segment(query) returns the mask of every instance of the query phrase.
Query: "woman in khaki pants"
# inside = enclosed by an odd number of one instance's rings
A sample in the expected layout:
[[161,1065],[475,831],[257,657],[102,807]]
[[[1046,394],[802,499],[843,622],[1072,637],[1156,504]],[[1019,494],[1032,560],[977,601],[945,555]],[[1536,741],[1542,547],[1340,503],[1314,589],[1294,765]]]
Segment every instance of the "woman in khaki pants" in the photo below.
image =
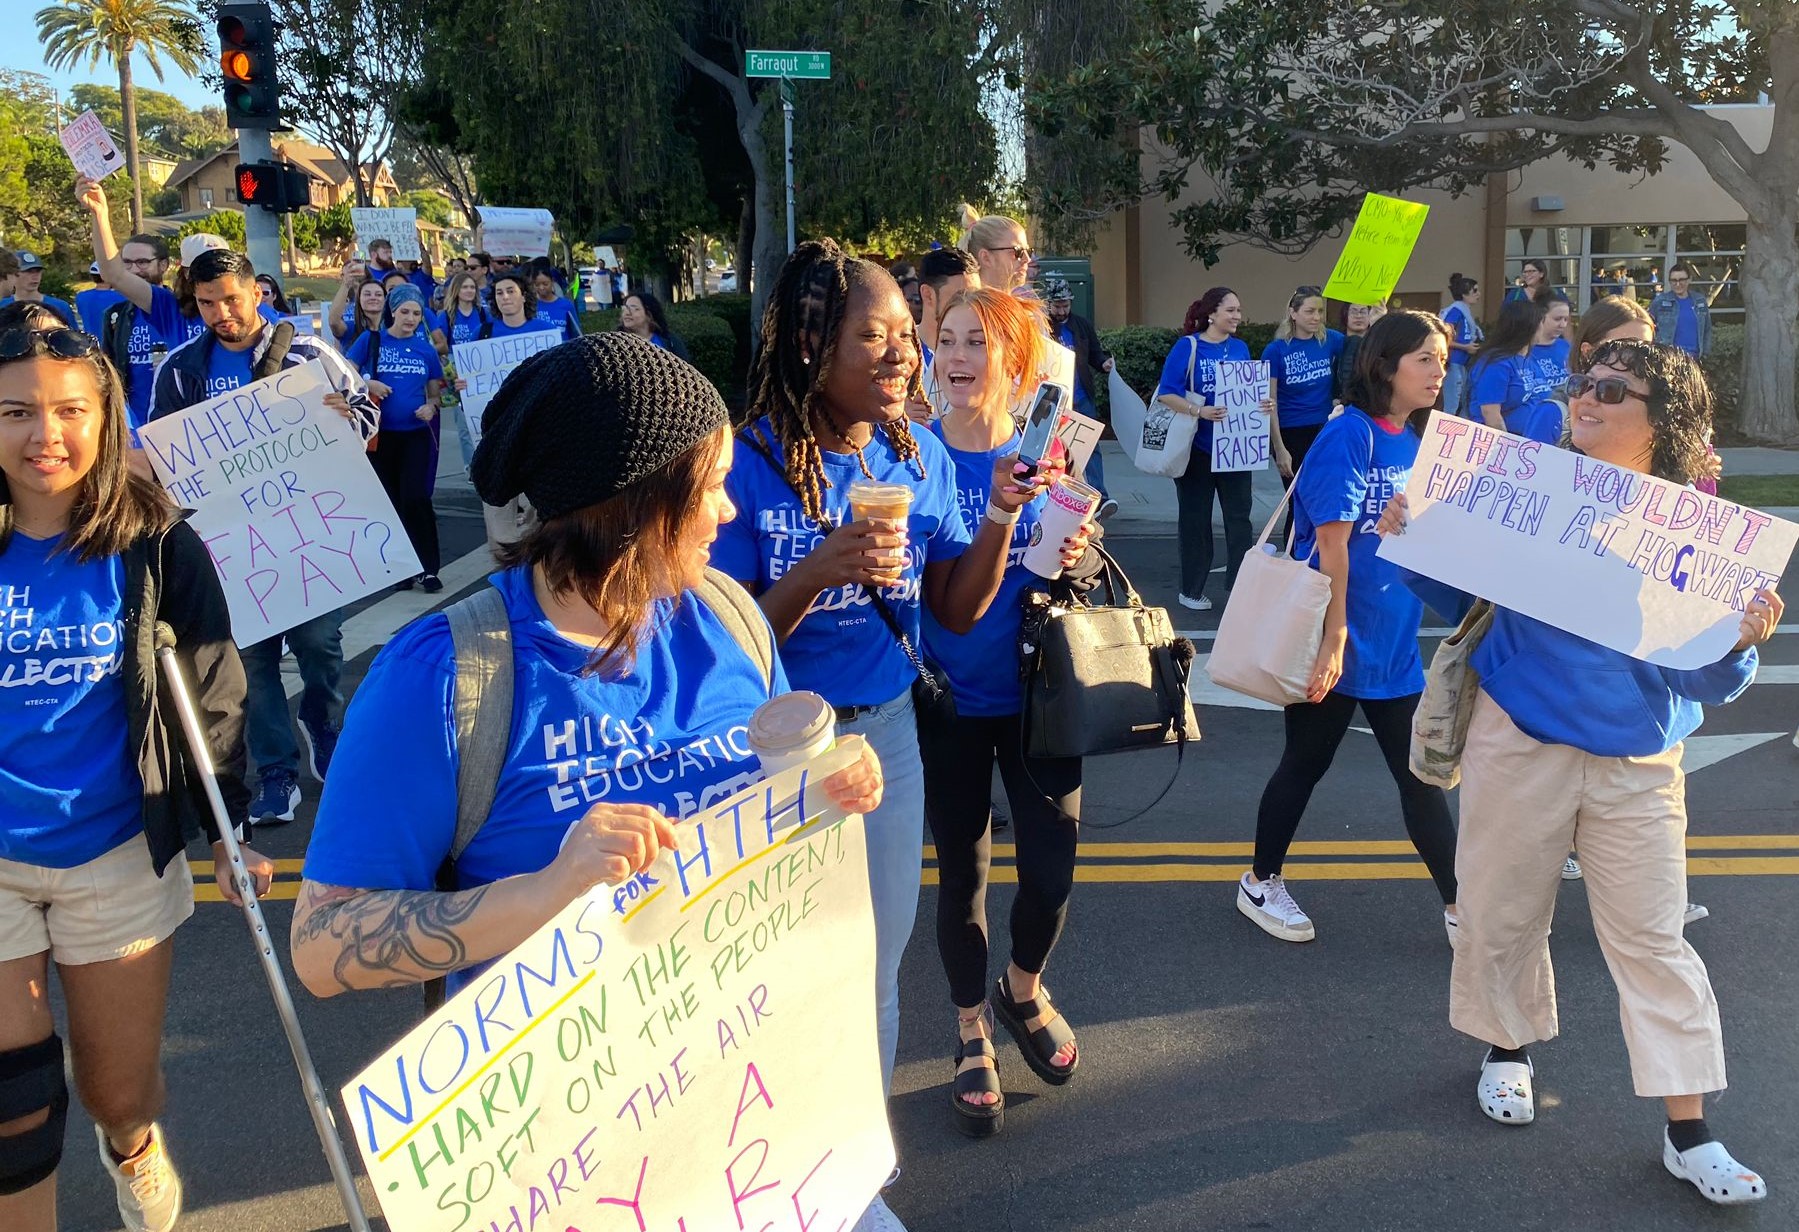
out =
[[[1703,962],[1682,937],[1686,899],[1684,778],[1680,767],[1682,742],[1703,720],[1702,704],[1727,703],[1748,688],[1758,663],[1755,647],[1771,635],[1784,607],[1772,588],[1759,591],[1745,608],[1735,649],[1717,663],[1687,672],[1654,666],[1501,608],[1471,662],[1481,682],[1464,755],[1458,864],[1460,930],[1451,984],[1451,1024],[1490,1045],[1476,1089],[1481,1110],[1502,1125],[1529,1125],[1535,1114],[1528,1044],[1553,1038],[1558,1030],[1548,936],[1563,860],[1571,846],[1580,850],[1597,937],[1617,987],[1635,1091],[1666,1103],[1663,1164],[1716,1204],[1753,1203],[1766,1195],[1766,1184],[1715,1141],[1703,1118],[1703,1094],[1726,1086],[1719,1012]],[[1712,402],[1699,366],[1677,348],[1617,340],[1599,347],[1588,371],[1569,381],[1572,446],[1595,460],[1683,484],[1702,473]],[[1445,615],[1465,612],[1471,597],[1410,574],[1407,584]],[[1403,495],[1382,514],[1380,533],[1404,533]]]

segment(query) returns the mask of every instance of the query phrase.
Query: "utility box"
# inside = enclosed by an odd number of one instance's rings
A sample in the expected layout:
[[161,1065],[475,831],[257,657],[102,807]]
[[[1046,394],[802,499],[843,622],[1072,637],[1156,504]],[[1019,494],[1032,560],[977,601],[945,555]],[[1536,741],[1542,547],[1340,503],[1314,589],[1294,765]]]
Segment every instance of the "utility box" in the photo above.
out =
[[1086,258],[1039,257],[1038,262],[1039,282],[1053,275],[1068,280],[1073,296],[1073,312],[1092,322],[1094,317],[1095,291],[1091,260]]

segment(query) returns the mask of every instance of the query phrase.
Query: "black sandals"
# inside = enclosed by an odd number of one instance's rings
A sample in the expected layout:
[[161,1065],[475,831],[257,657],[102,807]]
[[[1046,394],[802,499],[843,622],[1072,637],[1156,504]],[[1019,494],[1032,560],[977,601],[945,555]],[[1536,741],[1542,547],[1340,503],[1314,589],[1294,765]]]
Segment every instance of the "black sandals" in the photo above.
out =
[[[996,1068],[997,1055],[991,1039],[984,1037],[963,1040],[958,1037],[955,1055],[956,1070],[950,1097],[956,1116],[955,1124],[960,1132],[969,1137],[982,1138],[996,1134],[1002,1129],[1005,1103]],[[999,1097],[993,1104],[972,1104],[963,1096],[984,1093],[993,1093]],[[984,1057],[995,1062],[994,1066],[975,1066],[965,1070],[961,1068],[964,1062],[973,1057]],[[991,1031],[993,1018],[985,1014]]]
[[[1003,974],[996,983],[990,1001],[996,1015],[1016,1041],[1025,1061],[1038,1076],[1051,1085],[1062,1085],[1069,1081],[1079,1064],[1079,1052],[1064,1068],[1053,1064],[1056,1053],[1075,1040],[1074,1032],[1063,1016],[1053,1009],[1048,991],[1040,986],[1037,996],[1028,1001],[1020,1002],[1013,999],[1007,978]],[[1025,1025],[1033,1018],[1049,1019],[1033,1031]]]

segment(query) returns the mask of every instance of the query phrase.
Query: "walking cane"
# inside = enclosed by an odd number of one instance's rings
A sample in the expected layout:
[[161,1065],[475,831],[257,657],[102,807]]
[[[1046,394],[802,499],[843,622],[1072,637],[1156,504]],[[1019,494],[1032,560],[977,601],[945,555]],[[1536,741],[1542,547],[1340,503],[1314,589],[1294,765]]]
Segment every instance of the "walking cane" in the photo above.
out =
[[217,784],[207,744],[176,653],[176,637],[170,625],[159,621],[155,627],[155,650],[177,709],[194,765],[198,768],[232,869],[232,880],[240,892],[242,908],[307,1098],[310,1113],[353,1232],[371,1232],[335,1122],[334,1110],[309,1053],[284,975],[270,940],[270,935]]

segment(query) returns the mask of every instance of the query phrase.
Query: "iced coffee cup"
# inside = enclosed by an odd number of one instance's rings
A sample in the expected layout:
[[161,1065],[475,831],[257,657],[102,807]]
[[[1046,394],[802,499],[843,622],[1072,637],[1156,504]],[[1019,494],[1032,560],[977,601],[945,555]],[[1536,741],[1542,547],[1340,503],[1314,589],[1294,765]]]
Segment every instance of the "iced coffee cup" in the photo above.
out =
[[913,491],[908,485],[880,482],[863,479],[853,482],[847,491],[853,515],[856,520],[875,519],[890,519],[905,525],[913,498]]

